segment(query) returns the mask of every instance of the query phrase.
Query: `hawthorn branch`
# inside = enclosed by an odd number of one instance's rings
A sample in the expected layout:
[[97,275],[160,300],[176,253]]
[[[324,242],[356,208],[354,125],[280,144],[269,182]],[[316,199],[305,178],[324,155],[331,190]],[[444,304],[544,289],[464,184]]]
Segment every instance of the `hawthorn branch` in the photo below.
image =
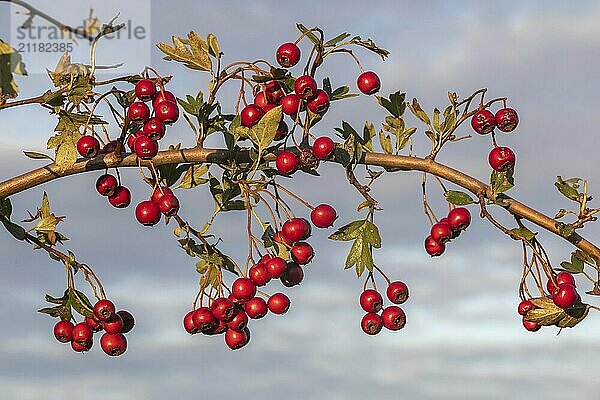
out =
[[[5,198],[23,191],[60,178],[81,173],[104,170],[108,168],[123,167],[138,167],[138,157],[134,154],[127,154],[121,160],[113,154],[109,154],[90,160],[79,159],[72,167],[62,169],[53,163],[12,178],[0,183],[0,198]],[[403,171],[419,171],[428,173],[455,184],[469,191],[478,197],[482,195],[487,199],[493,198],[494,194],[490,186],[464,173],[430,159],[411,156],[391,155],[379,153],[366,153],[359,164],[382,167]],[[227,150],[195,147],[186,149],[161,151],[151,160],[155,166],[182,163],[208,163],[225,164],[234,159],[240,162],[251,162],[248,151],[234,152]],[[506,195],[502,200],[501,206],[514,216],[528,221],[558,236],[562,237],[554,219]],[[578,234],[574,232],[565,239],[600,262],[600,248]],[[271,161],[275,159],[275,154],[267,154],[264,159]],[[140,165],[150,167],[150,161],[140,161]]]

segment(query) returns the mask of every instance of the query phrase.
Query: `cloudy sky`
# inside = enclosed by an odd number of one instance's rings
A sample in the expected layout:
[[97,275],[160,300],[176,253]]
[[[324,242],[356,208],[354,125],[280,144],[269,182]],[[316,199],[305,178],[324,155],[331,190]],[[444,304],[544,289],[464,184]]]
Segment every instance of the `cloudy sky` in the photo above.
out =
[[[521,266],[519,246],[476,218],[471,228],[449,247],[442,257],[430,260],[421,247],[429,226],[421,212],[419,174],[399,173],[382,179],[373,191],[386,210],[378,220],[384,245],[375,258],[391,277],[408,283],[412,295],[405,308],[409,320],[404,330],[368,338],[358,327],[362,314],[356,302],[362,285],[351,271],[342,271],[347,245],[326,241],[327,232],[317,232],[311,241],[317,252],[301,286],[289,291],[293,306],[284,317],[271,316],[252,324],[252,344],[237,352],[228,351],[220,338],[190,337],[181,328],[181,319],[190,306],[198,283],[193,261],[179,250],[167,226],[145,229],[134,221],[132,208],[116,211],[94,192],[95,173],[54,182],[13,196],[15,218],[34,210],[47,190],[55,213],[68,216],[61,226],[78,258],[94,266],[117,305],[136,314],[137,327],[128,337],[130,347],[122,358],[106,358],[97,345],[87,355],[76,354],[55,341],[51,331],[55,320],[37,313],[45,293],[60,294],[65,286],[61,266],[0,231],[2,274],[0,281],[0,391],[4,399],[57,399],[77,393],[84,399],[246,398],[257,399],[361,399],[366,398],[443,399],[565,398],[574,395],[596,399],[598,384],[598,317],[595,313],[574,330],[543,329],[535,335],[524,331],[516,311]],[[418,97],[426,110],[444,106],[449,89],[463,95],[487,86],[492,96],[508,96],[522,119],[516,133],[500,137],[500,143],[514,149],[517,155],[515,196],[549,215],[568,205],[552,186],[556,175],[586,177],[592,194],[600,191],[600,174],[597,169],[600,44],[599,2],[520,1],[378,1],[303,1],[126,2],[104,1],[100,4],[66,1],[32,3],[72,24],[79,24],[91,5],[104,21],[121,11],[121,19],[143,27],[149,36],[141,41],[116,40],[100,44],[99,62],[107,65],[125,61],[124,73],[137,71],[149,63],[165,75],[173,74],[172,90],[179,96],[205,89],[206,77],[162,60],[152,44],[194,31],[217,34],[226,61],[272,59],[278,44],[296,39],[295,22],[322,27],[330,37],[345,31],[372,38],[392,53],[387,62],[360,52],[365,68],[377,71],[383,82],[382,93],[405,90],[408,98]],[[43,150],[56,122],[43,111],[32,107],[1,112],[0,181],[40,165],[20,155],[20,150]],[[353,220],[359,196],[344,183],[342,173],[334,166],[321,166],[322,178],[299,175],[290,186],[304,192],[310,203],[331,202],[340,212],[339,224]],[[438,159],[483,180],[489,175],[487,138],[477,137],[449,148]],[[331,134],[342,118],[360,127],[366,119],[377,124],[384,115],[371,98],[360,97],[333,106],[320,126],[321,134]],[[23,54],[32,76],[18,79],[24,97],[36,95],[50,86],[42,71],[55,65],[60,54]],[[223,217],[215,230],[229,253],[243,260],[245,247],[240,213]],[[184,216],[201,225],[212,209],[209,197],[202,188],[180,194]],[[358,69],[351,61],[340,56],[321,72],[335,83],[354,85]],[[15,10],[0,2],[0,36],[16,46]],[[556,266],[573,250],[561,240],[541,234]],[[182,121],[169,131],[169,140],[191,144],[193,137]],[[132,189],[134,205],[148,195],[129,170],[123,178]],[[583,232],[594,242],[600,230],[592,225]],[[425,149],[426,138],[420,136],[418,149]]]

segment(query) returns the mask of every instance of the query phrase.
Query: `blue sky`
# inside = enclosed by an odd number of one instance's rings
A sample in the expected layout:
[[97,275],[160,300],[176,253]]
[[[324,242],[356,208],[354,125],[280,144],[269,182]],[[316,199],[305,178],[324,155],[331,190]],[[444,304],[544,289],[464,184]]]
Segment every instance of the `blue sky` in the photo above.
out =
[[[412,294],[405,308],[409,322],[403,331],[368,337],[360,331],[357,299],[362,285],[351,271],[342,271],[347,245],[326,241],[327,233],[319,230],[311,241],[317,253],[301,286],[289,291],[293,306],[283,318],[272,316],[253,325],[251,344],[239,352],[228,351],[220,338],[187,336],[180,323],[196,291],[197,279],[193,261],[179,250],[167,226],[145,229],[134,221],[132,209],[114,210],[93,189],[96,173],[59,180],[12,197],[16,216],[25,216],[25,210],[34,210],[46,189],[56,213],[68,215],[62,227],[78,257],[93,265],[105,283],[110,297],[136,315],[137,327],[128,337],[130,345],[124,357],[109,359],[97,347],[83,357],[59,345],[52,336],[53,319],[36,313],[46,293],[61,293],[65,279],[59,266],[0,231],[3,276],[0,282],[0,391],[4,397],[22,400],[61,398],[77,389],[87,399],[237,398],[346,399],[378,398],[435,399],[565,398],[575,393],[595,399],[598,385],[598,316],[593,314],[574,330],[543,329],[535,335],[523,331],[516,310],[521,247],[479,220],[438,259],[430,259],[421,248],[428,224],[421,211],[419,174],[399,173],[383,178],[373,191],[386,210],[378,220],[384,248],[376,253],[377,261],[392,277],[407,282]],[[385,94],[400,89],[419,99],[426,110],[444,106],[448,90],[464,95],[486,86],[494,97],[507,95],[522,119],[516,134],[501,136],[500,143],[511,147],[517,156],[515,196],[549,215],[568,205],[551,185],[557,175],[587,177],[592,194],[600,190],[597,161],[599,115],[597,67],[600,63],[600,7],[597,2],[522,1],[490,2],[379,1],[279,2],[140,2],[91,4],[105,20],[117,14],[146,26],[151,36],[144,47],[125,47],[118,41],[100,44],[99,61],[105,65],[124,60],[129,66],[148,59],[162,74],[173,74],[172,90],[179,96],[205,89],[206,76],[163,61],[152,44],[194,31],[217,34],[227,61],[273,58],[278,44],[297,38],[296,22],[323,27],[331,37],[345,31],[372,38],[392,53],[387,62],[360,52],[365,67],[379,72]],[[1,112],[0,180],[40,165],[20,155],[19,150],[43,150],[55,121],[43,111],[32,107]],[[338,208],[341,223],[354,219],[359,196],[345,184],[338,167],[321,166],[322,177],[298,176],[290,186],[305,193],[311,203],[330,202]],[[485,138],[477,137],[448,148],[438,159],[483,180],[490,174],[486,159],[491,144]],[[384,114],[371,98],[361,97],[333,106],[319,127],[329,135],[342,119],[360,127],[366,119],[377,124]],[[242,259],[245,251],[239,214],[222,217],[215,232],[225,240],[224,249]],[[180,194],[184,215],[200,224],[211,213],[210,197],[202,188]],[[340,57],[322,72],[335,84],[354,84],[357,71],[351,60]],[[46,2],[34,3],[67,21],[80,21],[90,3],[57,1],[50,10]],[[42,73],[18,80],[24,96],[37,95],[50,84]],[[572,249],[559,239],[540,234],[556,266]],[[193,137],[182,121],[169,130],[169,141],[193,144]],[[134,171],[126,171],[123,179],[132,187],[134,204],[147,196]],[[0,2],[0,36],[6,37],[10,9]],[[31,71],[54,67],[59,55],[49,54],[40,66],[30,61]],[[583,232],[592,239],[600,237],[598,227],[591,226]],[[423,154],[427,140],[420,136],[417,148]],[[237,88],[230,87],[223,96],[224,103]],[[443,202],[432,201],[440,210]]]

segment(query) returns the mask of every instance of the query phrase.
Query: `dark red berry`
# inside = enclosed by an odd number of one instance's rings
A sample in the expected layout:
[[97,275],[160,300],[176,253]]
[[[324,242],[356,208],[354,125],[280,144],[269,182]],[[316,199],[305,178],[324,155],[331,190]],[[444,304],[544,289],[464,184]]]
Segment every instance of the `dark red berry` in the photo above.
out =
[[179,210],[180,204],[177,198],[172,194],[166,194],[161,197],[157,204],[160,212],[167,216],[172,216],[176,214]]
[[125,208],[130,204],[131,200],[131,196],[129,191],[126,187],[122,186],[118,186],[113,194],[108,198],[110,204],[117,208]]
[[470,212],[465,208],[461,207],[457,207],[450,211],[447,218],[448,223],[451,229],[456,230],[465,230],[469,226],[471,219]]
[[524,316],[522,322],[526,330],[533,332],[534,332],[538,331],[541,327],[541,325],[537,322],[526,320]]
[[298,285],[302,282],[304,276],[304,272],[301,266],[294,262],[288,262],[287,265],[286,271],[281,275],[280,280],[284,286],[288,287],[292,287]]
[[246,313],[249,318],[254,319],[259,319],[263,317],[267,314],[268,310],[268,306],[264,299],[259,297],[255,297],[244,303],[244,308]]
[[311,234],[311,227],[309,223],[306,219],[302,218],[293,218],[286,221],[283,225],[281,231],[287,242],[292,244],[298,242],[298,241],[307,239]]
[[224,333],[228,330],[227,323],[227,322],[220,320],[215,320],[217,321],[211,328],[206,331],[202,332],[208,335],[216,335]]
[[269,311],[275,314],[279,315],[284,314],[288,311],[290,304],[290,300],[285,294],[281,293],[276,293],[269,297],[267,303]]
[[177,104],[173,102],[169,101],[164,101],[159,103],[155,109],[155,115],[157,119],[168,125],[175,123],[179,117],[179,110]]
[[430,233],[431,238],[437,242],[441,243],[445,243],[449,241],[452,235],[452,230],[448,223],[445,222],[443,223],[438,222],[432,226]]
[[232,329],[228,329],[225,333],[225,342],[230,349],[235,350],[239,349],[243,347],[248,343],[250,339],[249,330],[245,330],[241,332]]
[[287,115],[294,116],[300,111],[301,99],[298,95],[292,93],[282,97],[280,103],[282,108],[282,112]]
[[118,144],[118,141],[116,140],[112,140],[105,144],[99,152],[99,154],[108,154],[114,152]]
[[128,135],[127,140],[127,145],[133,153],[135,150],[135,142],[137,138],[138,137],[143,135],[143,132],[139,131],[136,133]]
[[78,352],[82,352],[89,351],[93,345],[93,341],[91,338],[90,340],[83,342],[81,342],[71,341],[71,346],[74,351]]
[[313,113],[318,114],[324,114],[328,109],[330,105],[330,100],[328,94],[324,91],[319,89],[316,93],[315,97],[307,103],[306,107]]
[[89,135],[85,135],[80,138],[77,143],[77,148],[78,152],[82,157],[89,158],[93,158],[97,156],[100,150],[100,144],[98,140],[94,137]]
[[290,251],[292,259],[296,262],[301,265],[305,265],[311,261],[314,255],[313,249],[311,245],[305,242],[298,242],[293,245]]
[[126,333],[130,332],[133,328],[135,324],[135,320],[132,314],[129,312],[125,310],[121,310],[117,311],[117,313],[122,319],[123,322],[122,333]]
[[135,87],[135,91],[136,97],[140,100],[144,102],[151,100],[156,97],[157,92],[155,83],[148,79],[142,79],[137,83]]
[[177,101],[175,96],[171,92],[167,91],[161,91],[163,92],[158,92],[156,96],[152,102],[153,108],[153,109],[157,109],[160,103],[167,101],[174,103],[178,102]]
[[274,138],[275,141],[281,140],[285,138],[289,130],[288,126],[284,121],[280,121]]
[[381,317],[383,321],[384,326],[388,329],[394,331],[402,329],[406,323],[406,316],[404,312],[400,307],[396,306],[389,306],[382,311]]
[[313,209],[311,213],[311,220],[314,225],[320,228],[326,228],[332,226],[337,217],[335,209],[329,205],[325,204],[321,204]]
[[121,317],[117,314],[115,313],[111,318],[106,321],[102,322],[103,329],[108,333],[122,333],[123,329],[123,321]]
[[256,292],[256,285],[251,279],[242,277],[235,280],[232,286],[232,294],[239,300],[246,301],[250,299],[255,296]]
[[518,116],[515,110],[511,108],[503,108],[496,113],[495,118],[496,123],[499,129],[504,132],[510,132],[514,130],[518,124],[519,120]]
[[389,300],[393,303],[398,304],[402,304],[408,299],[409,295],[409,291],[407,286],[404,282],[396,281],[389,284],[387,289],[386,294]]
[[213,301],[210,307],[210,309],[215,317],[220,320],[222,320],[226,322],[230,320],[235,314],[235,307],[234,303],[230,300],[224,297],[220,297]]
[[431,256],[440,256],[445,250],[445,245],[442,243],[436,241],[430,236],[428,236],[425,240],[425,248],[427,253]]
[[139,123],[144,122],[149,119],[150,115],[150,109],[145,103],[141,102],[135,102],[130,105],[127,114],[129,119],[133,122]]
[[264,115],[264,111],[259,107],[253,104],[250,104],[243,108],[240,114],[241,120],[241,124],[246,127],[251,127],[255,125],[262,117]]
[[114,304],[110,300],[106,299],[102,299],[97,302],[96,303],[93,308],[93,314],[94,318],[98,321],[103,322],[108,320],[114,316],[116,312]]
[[265,266],[271,278],[275,279],[280,278],[287,268],[286,262],[282,258],[278,257],[274,257],[266,262]]
[[295,82],[294,87],[295,92],[301,99],[308,100],[312,100],[317,94],[317,84],[315,80],[309,75],[304,75],[297,78]]
[[493,131],[494,127],[496,126],[496,122],[494,114],[489,111],[484,109],[485,110],[480,110],[474,114],[471,120],[471,126],[477,133],[482,135],[487,134]]
[[141,159],[147,160],[153,158],[158,152],[158,143],[154,140],[147,136],[139,136],[135,141],[134,146],[134,150],[137,156]]
[[199,330],[195,325],[193,321],[193,316],[195,312],[196,311],[190,311],[184,316],[183,323],[184,329],[190,334],[196,334]]
[[100,342],[102,348],[105,353],[110,356],[119,356],[125,352],[127,348],[127,341],[124,335],[120,333],[113,334],[109,333],[106,333],[102,335]]
[[143,134],[154,140],[159,140],[163,138],[166,131],[166,127],[164,123],[160,119],[153,117],[146,122],[143,127]]
[[361,321],[361,327],[364,332],[369,335],[374,335],[378,334],[381,330],[383,326],[383,321],[381,317],[377,314],[373,312],[369,312],[364,315]]
[[559,285],[557,290],[553,294],[553,301],[555,305],[561,308],[565,309],[570,307],[577,302],[578,298],[578,294],[575,287],[573,285],[566,283]]
[[67,343],[71,341],[73,337],[72,333],[74,326],[70,321],[62,320],[55,324],[53,331],[55,337],[59,342],[63,343]]
[[284,97],[285,94],[281,85],[278,81],[271,81],[266,83],[265,88],[265,95],[268,103],[276,105],[280,104],[280,100]]
[[136,207],[135,214],[137,221],[146,226],[152,226],[159,222],[161,215],[158,206],[150,200],[140,202]]
[[298,157],[294,153],[287,151],[283,151],[277,155],[276,160],[276,167],[279,173],[286,175],[292,174],[294,172],[298,169],[300,162]]
[[151,201],[158,205],[163,195],[169,194],[173,195],[173,191],[170,188],[162,186],[158,186],[153,192],[151,197]]
[[271,279],[271,277],[265,263],[260,263],[255,265],[250,268],[248,274],[250,279],[254,282],[256,286],[263,286],[267,284]]
[[80,322],[73,327],[72,332],[72,341],[82,345],[85,345],[93,339],[93,333],[92,329],[89,325],[84,322]]
[[367,95],[371,95],[378,92],[380,88],[380,80],[377,74],[371,71],[367,71],[359,75],[357,79],[357,85],[359,89],[362,93]]
[[383,299],[380,293],[373,289],[365,289],[361,294],[359,299],[360,305],[364,311],[373,313],[377,313],[382,308],[383,304]]
[[324,136],[316,139],[312,146],[314,156],[318,159],[323,160],[329,158],[333,152],[335,144],[331,138]]
[[85,319],[85,323],[89,325],[92,328],[93,332],[97,332],[103,329],[102,323],[98,321],[94,318],[86,317]]
[[248,321],[248,317],[244,310],[238,310],[230,321],[227,322],[227,326],[229,330],[230,329],[240,332],[242,331],[246,328]]
[[198,331],[205,333],[211,330],[217,324],[217,320],[210,309],[207,307],[200,307],[194,311],[191,318],[194,325]]
[[514,152],[510,148],[506,147],[494,147],[490,152],[488,158],[489,163],[492,168],[493,169],[498,172],[504,172],[513,169],[515,162],[516,158]]
[[110,196],[114,194],[118,186],[118,182],[116,178],[112,175],[108,174],[104,174],[97,179],[96,184],[96,188],[98,193],[104,196]]
[[523,316],[524,316],[531,310],[536,308],[536,307],[532,302],[528,300],[524,300],[519,303],[518,308],[518,313]]
[[285,68],[289,68],[294,66],[299,62],[301,55],[300,50],[296,44],[292,43],[285,43],[280,45],[276,53],[276,58],[278,63]]

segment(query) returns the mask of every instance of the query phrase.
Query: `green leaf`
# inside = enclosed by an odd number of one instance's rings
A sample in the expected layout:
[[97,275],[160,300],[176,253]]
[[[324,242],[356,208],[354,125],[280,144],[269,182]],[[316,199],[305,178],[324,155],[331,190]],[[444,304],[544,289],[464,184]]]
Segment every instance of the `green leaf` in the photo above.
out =
[[189,189],[206,183],[210,180],[206,178],[202,178],[208,171],[208,165],[202,164],[191,164],[187,169],[180,182],[177,186],[178,188]]
[[369,221],[365,221],[365,224],[363,230],[363,234],[367,242],[376,248],[381,248],[381,239],[379,231],[376,225]]
[[578,303],[564,310],[566,315],[559,321],[557,322],[557,326],[563,328],[569,328],[573,327],[583,320],[588,314],[589,310],[589,306],[582,303]]
[[162,42],[158,43],[157,48],[167,55],[163,59],[176,61],[182,63],[188,68],[197,70],[210,71],[212,70],[212,63],[208,53],[209,49],[209,46],[203,38],[195,32],[192,31],[188,33],[188,39],[179,38],[174,36],[172,37],[173,47]]
[[439,132],[437,133],[442,133],[442,124],[440,120],[441,111],[439,109],[435,108],[434,110],[433,119],[433,124],[435,131]]
[[557,222],[556,225],[559,231],[559,233],[562,237],[567,238],[572,235],[575,231],[574,227],[572,225],[563,223],[561,222]]
[[65,305],[59,305],[52,307],[46,307],[38,310],[38,312],[47,314],[55,318],[60,318],[63,320],[70,320],[72,317],[71,307],[67,304]]
[[312,42],[318,46],[320,42],[316,35],[314,34],[302,24],[301,23],[297,23],[296,25],[299,30]]
[[6,219],[10,219],[12,212],[12,206],[11,202],[9,198],[0,198],[0,215],[6,217]]
[[520,227],[522,228],[515,228],[511,230],[511,232],[524,238],[527,240],[531,240],[535,237],[536,233],[531,232],[530,230],[524,227]]
[[454,112],[453,108],[450,104],[444,111],[444,122],[442,128],[443,133],[446,133],[452,129],[456,123],[456,119],[457,117],[456,112]]
[[347,33],[343,33],[325,42],[324,47],[332,47],[338,44],[338,43],[351,36],[351,35]]
[[44,93],[43,98],[44,102],[49,105],[55,107],[59,107],[63,105],[65,100],[65,98],[64,94],[60,91],[52,91],[48,90],[48,91]]
[[416,117],[429,126],[431,126],[431,122],[429,117],[426,112],[422,109],[416,98],[413,98],[412,104],[408,104],[408,106],[411,111]]
[[379,142],[382,149],[386,154],[392,154],[393,150],[391,138],[390,136],[383,133],[384,132],[379,132]]
[[370,39],[363,39],[359,36],[356,36],[351,39],[351,43],[365,48],[373,52],[378,55],[384,60],[390,54],[388,50],[379,47]]
[[554,184],[557,188],[561,194],[573,201],[580,201],[581,195],[578,191],[579,186],[580,178],[574,178],[563,180],[561,176],[557,176],[556,182]]
[[92,317],[92,313],[93,307],[86,296],[81,292],[75,290],[69,289],[69,305],[76,311],[81,315],[87,317]]
[[220,52],[220,47],[218,43],[217,39],[215,35],[211,33],[210,32],[207,36],[207,40],[209,49],[209,53],[215,57],[215,58],[219,59],[221,55]]
[[36,152],[28,151],[23,151],[24,155],[32,159],[46,159],[53,160],[51,157],[45,154]]
[[260,156],[261,154],[273,141],[282,118],[282,113],[281,106],[277,106],[269,111],[262,117],[258,123],[249,130],[248,136],[258,147]]
[[511,170],[504,172],[500,172],[494,171],[492,172],[490,182],[494,193],[497,194],[503,193],[509,190],[514,187],[514,183],[513,170]]
[[444,195],[447,201],[452,204],[460,206],[477,203],[469,194],[461,191],[452,190],[448,190]]
[[361,233],[363,228],[366,221],[364,220],[358,220],[350,223],[340,228],[335,232],[329,236],[329,239],[339,241],[348,241],[357,238]]
[[2,218],[0,220],[3,224],[10,234],[18,240],[24,240],[26,236],[26,232],[24,228],[6,219]]

